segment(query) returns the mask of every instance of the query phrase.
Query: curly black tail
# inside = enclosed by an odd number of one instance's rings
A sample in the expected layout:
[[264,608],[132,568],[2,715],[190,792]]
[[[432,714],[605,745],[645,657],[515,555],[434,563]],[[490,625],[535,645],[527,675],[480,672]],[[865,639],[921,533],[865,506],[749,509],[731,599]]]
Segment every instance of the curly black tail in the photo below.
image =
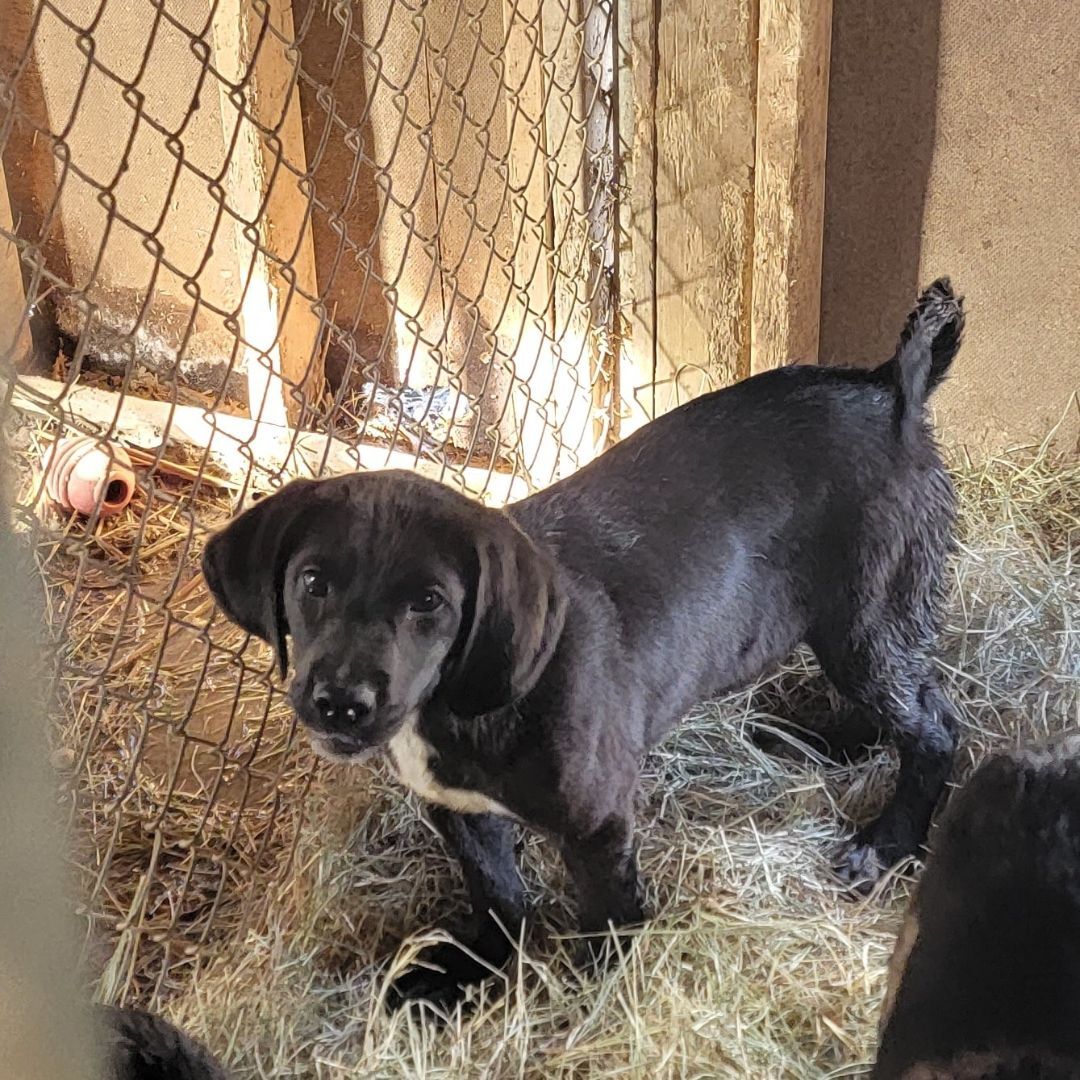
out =
[[922,292],[902,331],[898,347],[893,357],[877,371],[894,384],[898,392],[897,419],[901,437],[906,439],[919,436],[922,428],[925,404],[931,393],[944,378],[961,345],[965,321],[962,298],[956,295],[948,278],[943,277],[936,280]]

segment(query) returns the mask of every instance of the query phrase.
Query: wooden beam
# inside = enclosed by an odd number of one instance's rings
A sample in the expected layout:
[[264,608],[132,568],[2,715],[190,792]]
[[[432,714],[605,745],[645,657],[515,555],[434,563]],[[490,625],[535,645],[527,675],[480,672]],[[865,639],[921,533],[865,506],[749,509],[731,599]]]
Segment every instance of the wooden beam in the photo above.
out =
[[[297,417],[301,407],[295,396],[300,391],[309,404],[315,404],[323,389],[322,355],[318,352],[320,318],[305,295],[317,296],[309,200],[295,174],[307,171],[294,58],[282,42],[294,40],[291,0],[252,3],[248,0],[218,0],[212,27],[215,68],[227,82],[217,79],[222,129],[228,153],[224,201],[232,214],[242,285],[238,322],[246,364],[249,410],[253,418],[281,427]],[[273,139],[260,132],[255,122],[274,131]]]
[[582,81],[586,104],[584,181],[588,221],[588,257],[587,296],[590,310],[589,359],[588,376],[592,407],[592,443],[601,450],[608,442],[613,417],[617,414],[618,373],[617,368],[617,304],[618,182],[617,64],[614,46],[617,29],[619,0],[594,0],[589,6],[585,19]]
[[818,356],[829,62],[831,43],[831,0],[760,0],[759,34],[751,337],[751,369],[754,373],[795,361],[816,362]]
[[379,43],[364,66],[369,107],[364,143],[370,137],[370,152],[379,199],[377,226],[380,260],[393,322],[395,378],[403,385],[419,387],[436,384],[442,368],[437,348],[431,343],[441,338],[444,327],[441,273],[437,256],[438,208],[436,204],[432,144],[433,111],[427,81],[427,20],[417,17],[412,7],[389,0],[366,0],[354,7],[363,41]]
[[264,491],[271,475],[306,476],[339,475],[360,470],[395,468],[412,470],[455,487],[496,506],[525,496],[529,490],[520,477],[479,468],[447,466],[390,448],[367,443],[353,444],[318,433],[306,432],[192,406],[143,399],[93,387],[70,385],[45,377],[23,375],[13,387],[14,406],[57,418],[64,427],[57,435],[64,436],[68,427],[81,434],[89,430],[151,452],[163,446],[179,446],[194,450],[241,487],[253,486]]
[[544,400],[555,388],[557,363],[551,352],[554,335],[554,277],[550,263],[552,241],[549,214],[550,198],[545,113],[546,77],[541,0],[503,0],[503,14],[505,29],[504,73],[510,211],[513,219],[514,285],[505,323],[516,378],[510,389],[512,421],[517,434],[517,452],[526,475],[550,481],[556,467],[557,450]]
[[749,373],[749,322],[753,227],[757,3],[743,0],[630,0],[632,63],[636,124],[631,156],[630,217],[634,301],[621,371],[623,434],[701,392],[727,384]]
[[25,371],[32,358],[33,348],[18,250],[9,237],[15,234],[4,172],[0,165],[0,361],[10,365],[17,371]]
[[547,195],[547,256],[551,286],[548,313],[549,337],[545,344],[547,361],[542,374],[529,382],[527,392],[543,415],[547,434],[540,454],[531,459],[533,475],[556,481],[592,459],[598,448],[593,432],[591,313],[586,283],[590,272],[586,128],[588,112],[582,36],[589,34],[583,0],[540,3],[541,39],[545,80],[543,130]]
[[624,106],[621,122],[624,167],[628,177],[628,197],[624,202],[625,229],[629,242],[623,261],[628,270],[622,276],[622,302],[628,334],[622,345],[620,363],[619,433],[625,435],[660,413],[655,377],[659,366],[658,347],[659,330],[656,297],[656,174],[659,165],[655,112],[658,96],[658,20],[656,0],[621,0],[624,24],[629,26],[629,48],[622,58],[622,79],[629,92],[623,95],[624,103],[632,102],[632,110]]

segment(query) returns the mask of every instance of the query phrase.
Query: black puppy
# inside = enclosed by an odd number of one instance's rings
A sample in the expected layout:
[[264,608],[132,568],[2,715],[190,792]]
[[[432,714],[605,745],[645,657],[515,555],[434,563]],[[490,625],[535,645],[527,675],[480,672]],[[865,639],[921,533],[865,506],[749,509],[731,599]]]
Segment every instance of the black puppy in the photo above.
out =
[[1080,740],[1074,739],[1053,750],[1000,756],[985,763],[952,799],[932,840],[933,850],[894,953],[882,1021],[883,1033],[874,1077],[878,1080],[1076,1080],[1080,1075],[1080,759]]
[[[514,819],[556,838],[576,886],[581,930],[591,933],[642,919],[634,847],[634,801],[641,758],[697,701],[750,681],[805,640],[839,691],[895,740],[901,758],[897,790],[881,817],[859,832],[842,862],[846,877],[867,882],[919,848],[951,765],[952,719],[931,665],[954,512],[953,490],[924,420],[924,399],[945,374],[961,342],[963,308],[945,279],[923,293],[892,359],[872,372],[799,366],[769,372],[689,403],[651,423],[572,476],[504,511],[486,508],[438,483],[399,470],[294,482],[240,516],[207,544],[202,568],[216,599],[232,621],[275,646],[284,675],[290,634],[296,659],[290,699],[322,754],[343,761],[383,748],[403,782],[433,804],[431,818],[461,861],[475,910],[474,924],[458,938],[489,965],[504,964],[523,917],[524,897],[514,858]],[[490,969],[457,949],[441,948],[432,959],[444,972],[421,968],[402,977],[400,994],[449,1002]]]

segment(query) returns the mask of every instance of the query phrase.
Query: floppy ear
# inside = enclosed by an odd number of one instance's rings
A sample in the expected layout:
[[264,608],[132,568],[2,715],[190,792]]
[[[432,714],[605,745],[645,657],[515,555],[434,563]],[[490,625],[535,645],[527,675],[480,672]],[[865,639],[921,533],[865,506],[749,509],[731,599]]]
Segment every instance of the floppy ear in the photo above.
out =
[[463,647],[447,674],[443,688],[451,711],[462,717],[480,716],[512,704],[533,689],[554,650],[564,624],[566,601],[553,559],[530,539],[501,511],[487,510],[491,516],[477,538],[477,573],[471,621]]
[[286,675],[288,664],[286,637],[288,630],[284,609],[281,579],[291,550],[294,527],[301,514],[310,504],[311,491],[316,485],[315,481],[301,479],[291,482],[275,494],[267,497],[242,513],[208,541],[202,557],[202,572],[211,592],[227,618],[275,648],[281,677]]

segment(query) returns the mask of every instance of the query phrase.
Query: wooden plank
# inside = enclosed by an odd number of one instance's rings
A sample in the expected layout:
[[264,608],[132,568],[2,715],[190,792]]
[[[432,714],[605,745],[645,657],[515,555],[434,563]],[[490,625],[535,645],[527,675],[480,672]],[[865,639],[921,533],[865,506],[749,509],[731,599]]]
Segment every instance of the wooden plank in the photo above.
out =
[[[292,476],[335,476],[363,469],[405,468],[446,483],[496,506],[527,495],[527,488],[519,476],[470,467],[459,468],[417,458],[412,454],[368,443],[351,444],[326,435],[273,425],[266,421],[211,412],[201,407],[147,400],[94,387],[65,384],[46,377],[23,376],[12,391],[15,406],[61,419],[60,437],[69,428],[80,433],[90,430],[149,451],[177,445],[203,452],[206,461],[243,487],[266,488],[271,477],[283,471]],[[256,464],[251,463],[256,447],[259,452]]]
[[[267,170],[266,213],[267,228],[265,242],[274,257],[283,261],[288,270],[272,267],[271,279],[277,290],[281,314],[281,349],[283,374],[302,389],[307,409],[317,408],[324,388],[323,354],[320,331],[322,319],[316,299],[319,295],[315,258],[311,200],[301,178],[308,172],[297,68],[301,58],[293,45],[296,36],[291,0],[267,0],[267,11],[274,33],[265,38],[257,60],[255,89],[260,121],[275,129],[275,138],[264,141],[264,162]],[[299,412],[290,399],[286,401],[290,418],[297,419]],[[252,5],[258,11],[260,2]]]
[[[518,434],[508,402],[513,382],[511,369],[523,316],[520,303],[512,302],[517,274],[509,170],[514,155],[509,148],[509,122],[506,74],[507,11],[503,0],[456,0],[452,3],[428,5],[425,11],[428,92],[432,102],[431,141],[434,163],[434,187],[438,218],[435,239],[444,310],[445,330],[438,346],[445,371],[440,380],[465,389],[473,406],[478,431],[475,452],[489,457],[500,442],[502,452],[516,448]],[[529,134],[519,129],[514,136],[522,156],[516,164],[520,177],[527,168]]]
[[[306,166],[294,60],[278,38],[293,40],[293,25],[290,0],[271,0],[267,5],[238,0],[219,0],[212,25],[213,63],[225,81],[217,80],[223,133],[229,152],[225,188],[226,203],[235,216],[234,231],[243,290],[238,317],[248,383],[248,406],[253,418],[281,427],[301,412],[294,387],[312,404],[321,393],[324,379],[318,347],[320,318],[303,294],[317,295],[308,198],[281,159],[303,174]],[[242,109],[268,128],[275,129],[275,139],[269,140],[239,108],[242,91]]]
[[544,135],[548,192],[548,254],[551,287],[549,359],[543,378],[534,380],[531,393],[542,405],[550,433],[551,480],[559,477],[590,460],[597,451],[592,422],[593,348],[588,280],[590,272],[586,129],[588,107],[586,102],[587,60],[585,49],[589,8],[599,0],[546,0],[541,6],[541,36],[545,75]]
[[629,365],[625,357],[627,341],[632,340],[636,281],[635,249],[633,240],[635,215],[634,199],[635,80],[631,65],[634,55],[634,13],[632,0],[614,0],[616,7],[613,107],[613,138],[616,151],[616,182],[618,189],[615,244],[616,308],[613,328],[615,349],[612,396],[609,406],[610,427],[609,440],[616,443],[625,435],[624,422],[628,412],[628,398],[623,381],[627,372],[633,370],[633,353]]
[[431,139],[432,106],[427,79],[427,25],[424,17],[396,0],[368,0],[357,6],[363,24],[371,149],[380,201],[378,228],[380,258],[392,315],[396,375],[400,384],[423,388],[438,382],[442,368],[442,354],[437,344],[444,332],[445,318],[437,245],[438,224]]
[[590,0],[584,28],[583,84],[586,104],[585,139],[586,161],[584,171],[588,227],[588,261],[587,292],[590,316],[589,351],[589,379],[592,414],[591,442],[597,449],[607,443],[618,378],[614,340],[617,315],[615,285],[618,200],[616,144],[617,133],[614,37],[616,32],[618,0]]
[[350,4],[334,4],[331,11],[324,0],[292,0],[304,76],[300,88],[305,145],[316,195],[312,227],[316,262],[316,275],[324,304],[334,320],[334,334],[326,354],[326,380],[337,389],[347,376],[355,385],[376,376],[380,382],[394,387],[399,379],[393,345],[392,312],[385,293],[382,260],[378,242],[380,203],[369,123],[367,71],[369,55],[362,42],[362,12]]
[[553,278],[550,256],[551,248],[549,164],[545,120],[545,96],[550,87],[544,64],[542,6],[539,0],[504,0],[505,49],[503,77],[506,97],[507,169],[513,225],[513,264],[514,286],[503,329],[509,342],[514,379],[511,389],[511,414],[522,470],[536,487],[551,479],[557,465],[557,446],[552,445],[553,430],[545,403],[555,384]]
[[547,226],[548,207],[547,158],[544,114],[546,86],[542,35],[541,0],[504,0],[505,47],[503,76],[506,103],[507,169],[513,225],[516,283],[523,293],[528,310],[524,317],[530,322],[538,322],[545,333],[550,332],[551,275],[547,256],[550,239]]
[[620,434],[626,435],[660,413],[655,376],[659,366],[656,291],[656,175],[658,168],[655,110],[658,92],[657,38],[658,30],[656,0],[622,0],[623,23],[629,27],[629,48],[622,60],[623,86],[629,86],[620,120],[628,195],[625,212],[628,250],[623,253],[622,299],[627,335],[621,345],[619,414]]
[[831,0],[760,0],[751,339],[751,371],[758,372],[794,361],[817,362],[819,336],[829,63],[831,42]]
[[18,250],[13,242],[7,238],[15,233],[4,171],[0,166],[0,361],[10,365],[17,371],[26,370],[32,359],[33,347],[26,307],[26,302]]
[[734,381],[749,372],[754,183],[754,157],[757,0],[666,0],[658,9],[653,0],[630,0],[636,123],[630,190],[634,302],[621,376],[624,408],[623,434],[699,393]]

